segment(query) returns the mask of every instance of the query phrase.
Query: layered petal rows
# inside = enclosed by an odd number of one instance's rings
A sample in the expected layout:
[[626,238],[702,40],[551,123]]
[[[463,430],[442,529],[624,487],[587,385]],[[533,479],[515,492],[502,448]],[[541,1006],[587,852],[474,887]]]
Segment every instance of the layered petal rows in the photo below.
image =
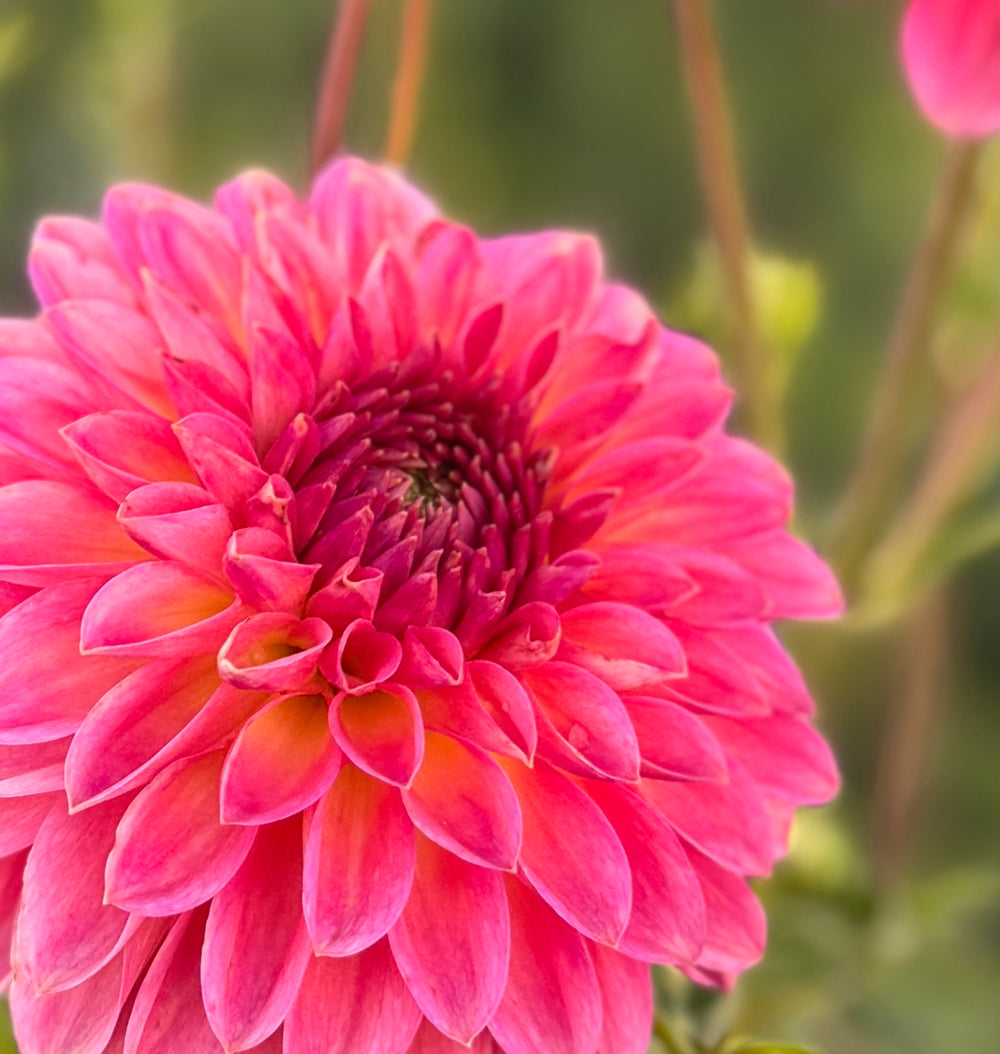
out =
[[29,264],[42,315],[0,322],[0,834],[14,1025],[24,1054],[264,1051],[274,1054],[437,1054],[462,1048],[520,1054],[642,1054],[650,1036],[650,962],[672,964],[700,982],[725,985],[762,954],[765,920],[744,879],[767,874],[784,849],[793,808],[829,799],[838,785],[834,762],[811,722],[811,698],[769,624],[837,613],[839,590],[819,558],[787,533],[792,486],[767,455],[722,430],[730,399],[710,350],[661,326],[638,294],[605,280],[593,240],[562,231],[485,240],[451,221],[391,172],[344,159],[320,175],[306,203],[268,174],[248,173],[220,190],[211,209],[144,185],[111,190],[100,223],[54,218],[40,224]]

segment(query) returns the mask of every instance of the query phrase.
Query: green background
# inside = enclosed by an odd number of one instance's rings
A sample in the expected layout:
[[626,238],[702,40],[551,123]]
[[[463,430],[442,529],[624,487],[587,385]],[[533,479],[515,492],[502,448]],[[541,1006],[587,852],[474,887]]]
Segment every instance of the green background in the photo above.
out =
[[[664,1000],[709,1045],[726,1032],[814,1045],[830,1054],[987,1054],[1000,1036],[1000,706],[1000,555],[988,546],[956,571],[947,592],[949,665],[923,770],[905,877],[888,895],[875,891],[868,831],[879,760],[885,753],[884,719],[911,656],[894,626],[798,628],[788,636],[814,685],[843,769],[846,787],[838,804],[801,822],[792,858],[763,889],[773,932],[767,960],[725,1001],[665,985]],[[818,308],[818,322],[796,355],[787,394],[787,460],[798,482],[801,531],[822,548],[862,434],[896,300],[940,170],[945,144],[921,119],[907,93],[898,56],[900,4],[869,0],[721,0],[715,5],[754,232],[762,250],[808,266],[806,288],[778,283],[773,312],[794,321]],[[564,225],[598,232],[612,273],[638,286],[677,324],[711,329],[716,285],[697,261],[705,223],[668,0],[436,0],[428,77],[410,174],[450,213],[485,233]],[[118,179],[150,179],[201,199],[244,166],[265,166],[303,188],[315,88],[334,5],[327,0],[0,0],[0,313],[33,311],[22,263],[34,220],[45,213],[97,213],[103,188]],[[987,208],[975,229],[970,260],[948,295],[949,322],[935,349],[945,384],[1000,337],[1000,226]],[[347,145],[375,157],[383,142],[400,12],[398,0],[375,0],[351,111]],[[1000,488],[992,484],[979,498],[975,514],[993,512]],[[988,156],[983,187],[985,206],[1000,169]],[[931,420],[918,412],[912,423],[918,445]]]

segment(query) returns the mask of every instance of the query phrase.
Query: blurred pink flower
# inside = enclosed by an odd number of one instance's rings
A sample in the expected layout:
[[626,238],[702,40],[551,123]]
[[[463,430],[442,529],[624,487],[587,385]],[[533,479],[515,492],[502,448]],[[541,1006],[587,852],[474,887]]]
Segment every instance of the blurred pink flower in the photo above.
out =
[[1000,131],[1000,2],[996,0],[912,0],[905,16],[902,39],[904,63],[913,93],[928,119],[948,134],[959,137],[984,137]]
[[797,804],[827,801],[838,785],[833,759],[810,723],[811,699],[768,622],[837,613],[839,590],[819,558],[786,533],[792,485],[767,455],[721,430],[731,400],[710,350],[660,326],[639,295],[603,280],[598,246],[587,236],[554,232],[486,240],[437,216],[431,204],[391,172],[346,159],[320,176],[306,204],[272,176],[254,172],[221,189],[212,210],[148,186],[118,186],[107,195],[101,224],[52,218],[39,225],[29,265],[42,317],[0,322],[0,755],[3,917],[13,926],[11,1009],[24,1054],[177,1054],[245,1050],[307,1054],[479,1051],[641,1054],[652,1018],[649,962],[673,963],[700,981],[723,985],[762,954],[765,920],[743,877],[769,873]]

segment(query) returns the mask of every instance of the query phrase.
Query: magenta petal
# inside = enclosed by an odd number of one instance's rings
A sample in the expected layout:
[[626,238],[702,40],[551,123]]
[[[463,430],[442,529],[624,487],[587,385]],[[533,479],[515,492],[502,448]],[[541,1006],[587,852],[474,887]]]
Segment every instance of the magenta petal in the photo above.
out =
[[35,743],[0,746],[0,798],[17,797],[26,794],[39,794],[63,789],[65,785],[64,774],[65,760],[69,744],[67,739]]
[[281,692],[297,692],[307,690],[313,685],[321,653],[331,639],[331,630],[327,623],[317,618],[299,620],[296,616],[278,612],[255,614],[236,625],[219,651],[218,664],[220,677],[241,688]]
[[55,792],[0,799],[0,858],[32,845],[43,822],[53,807],[60,807],[62,795]]
[[219,819],[219,788],[224,752],[219,751],[193,760],[183,759],[164,770],[132,802],[118,827],[114,848],[108,857],[106,875],[106,899],[117,906],[149,916],[175,915],[201,904],[220,890],[238,870],[252,845],[256,829],[237,825],[223,826]]
[[587,790],[614,828],[628,858],[632,879],[632,906],[629,921],[618,947],[624,953],[644,960],[670,963],[695,961],[705,939],[705,906],[698,880],[690,865],[682,843],[668,823],[634,791],[620,786],[592,781]]
[[204,911],[182,915],[176,920],[156,954],[138,989],[128,1020],[123,1051],[131,1054],[220,1054],[220,1045],[208,1022],[203,1005],[199,968],[204,934]]
[[730,871],[721,867],[695,850],[689,849],[689,857],[701,884],[706,906],[706,941],[697,965],[703,969],[725,973],[744,970],[758,961],[763,953],[766,937],[766,920],[761,906],[743,879]]
[[586,668],[617,690],[632,690],[686,673],[686,660],[684,652],[676,637],[662,623],[639,608],[626,604],[597,602],[574,608],[561,614],[563,641],[560,651],[560,657]]
[[444,848],[473,863],[508,870],[515,868],[521,844],[521,815],[516,794],[502,769],[486,752],[439,734],[427,732],[423,762],[411,786],[403,792],[403,801],[414,824],[429,838]]
[[406,1054],[467,1054],[503,1054],[488,1030],[484,1030],[468,1045],[454,1041],[436,1029],[428,1020],[424,1017],[411,1045],[406,1049]]
[[735,760],[729,760],[729,778],[725,783],[681,782],[672,780],[646,779],[642,781],[641,792],[679,833],[695,846],[722,865],[745,874],[765,875],[770,872],[774,855],[772,827],[760,789]]
[[397,965],[419,1008],[441,1032],[467,1045],[491,1019],[505,988],[510,944],[510,925],[502,875],[466,862],[418,835],[416,872],[411,893],[403,912],[388,936]]
[[464,656],[460,643],[450,631],[437,627],[423,627],[410,625],[405,631],[403,643],[403,653],[398,673],[399,680],[415,688],[433,686],[452,686],[462,683],[464,668]]
[[[71,806],[75,809],[118,794],[145,781],[180,756],[169,749],[197,715],[201,714],[219,688],[213,655],[196,660],[155,660],[144,665],[105,693],[84,719],[72,741],[66,759],[66,787]],[[230,688],[227,702],[236,720],[241,716],[232,697],[240,694]],[[201,749],[215,744],[210,741],[201,745]]]
[[597,1054],[646,1054],[649,1046],[653,1015],[653,993],[649,966],[644,962],[635,960],[606,947],[592,945],[589,949],[601,992],[602,1006],[602,1029]]
[[579,787],[550,766],[540,761],[531,771],[515,761],[500,760],[517,793],[523,817],[523,842],[519,863],[539,894],[571,925],[585,935],[606,944],[615,945],[625,931],[632,905],[632,881],[628,859],[615,831],[601,810]]
[[643,775],[658,777],[669,776],[692,780],[723,781],[727,774],[725,755],[717,740],[702,720],[681,706],[665,700],[630,695],[624,701],[640,747]]
[[503,999],[488,1027],[506,1054],[589,1054],[597,1050],[601,1032],[601,991],[585,942],[577,932],[569,927],[529,888],[517,879],[507,878],[506,883],[512,934],[510,965]]
[[[57,739],[75,731],[88,712],[105,691],[135,669],[135,664],[115,657],[83,657],[80,652],[80,620],[99,583],[92,579],[49,587],[28,598],[0,619],[0,654],[5,658],[0,666],[0,743],[27,743]],[[24,647],[27,641],[36,642],[34,647]]]
[[124,811],[124,803],[114,802],[71,817],[63,805],[53,808],[38,832],[25,866],[23,894],[12,956],[37,993],[66,989],[93,975],[113,957],[120,948],[129,919],[125,912],[104,902],[104,862],[113,845],[116,828]]
[[571,751],[581,756],[599,772],[620,780],[633,781],[638,778],[640,765],[639,748],[635,733],[620,697],[604,681],[580,666],[562,661],[552,661],[541,667],[523,672],[524,682],[555,730]]
[[369,620],[357,619],[345,628],[338,642],[324,655],[320,665],[327,678],[337,687],[351,694],[367,694],[379,684],[391,678],[398,670],[403,654],[401,645],[395,637],[377,630]]
[[347,764],[341,771],[330,790],[318,804],[309,823],[305,849],[303,908],[313,943],[319,955],[349,956],[370,946],[388,931],[404,907],[412,884],[415,864],[413,827],[400,801],[399,791]]
[[85,653],[174,658],[217,650],[241,616],[240,606],[230,593],[177,563],[159,561],[138,565],[115,577],[97,592],[84,614],[80,629],[81,647]]
[[266,705],[245,724],[228,752],[222,774],[221,813],[224,823],[261,824],[285,818],[301,811],[320,797],[332,783],[340,767],[342,755],[329,730],[327,701],[321,696],[313,695],[282,696]]
[[40,586],[72,578],[109,577],[150,556],[124,533],[116,522],[113,504],[88,486],[44,480],[26,480],[0,488],[0,576],[12,582]]
[[220,581],[223,554],[232,531],[232,524],[225,508],[203,489],[188,483],[152,483],[131,490],[118,509],[117,518],[125,532],[148,551],[165,560],[177,560]]
[[385,939],[358,953],[338,958],[314,957],[309,962],[296,1000],[285,1021],[284,1054],[405,1054],[422,1017],[399,973]]
[[312,950],[302,914],[302,824],[298,818],[262,827],[246,859],[232,880],[213,898],[207,922],[201,968],[202,985],[205,1007],[212,1028],[227,1050],[245,1050],[264,1040],[281,1024],[295,997]]
[[409,786],[420,765],[424,749],[424,731],[420,708],[412,692],[401,685],[387,684],[365,695],[338,695],[330,706],[330,727],[335,739],[348,757],[361,769],[398,786]]
[[125,411],[111,411],[89,415],[65,427],[62,432],[83,468],[94,482],[115,501],[121,501],[135,488],[151,482],[169,482],[194,483],[195,479],[167,422],[150,414]]
[[295,614],[300,613],[312,586],[319,564],[301,564],[293,560],[275,558],[255,552],[248,543],[247,530],[237,531],[229,541],[224,562],[225,573],[240,598],[250,606],[259,610],[282,611]]

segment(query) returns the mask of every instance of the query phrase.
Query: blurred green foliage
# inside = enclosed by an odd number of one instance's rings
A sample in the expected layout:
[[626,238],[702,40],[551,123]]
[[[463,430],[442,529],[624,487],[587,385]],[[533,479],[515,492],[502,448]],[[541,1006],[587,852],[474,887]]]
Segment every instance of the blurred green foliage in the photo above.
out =
[[[875,890],[869,829],[887,705],[909,660],[887,626],[864,634],[827,626],[790,629],[787,635],[821,699],[822,723],[835,742],[846,786],[836,807],[800,820],[791,858],[761,890],[772,926],[768,956],[726,999],[667,979],[662,1005],[699,1048],[733,1054],[792,1054],[806,1044],[830,1054],[989,1054],[1000,1036],[1000,777],[998,771],[1000,660],[1000,485],[992,484],[969,514],[968,525],[943,543],[965,561],[951,588],[950,671],[922,781],[905,875],[890,891]],[[715,3],[758,252],[754,278],[768,339],[783,355],[778,377],[787,409],[786,459],[798,479],[801,528],[821,546],[860,441],[902,275],[919,235],[944,148],[907,98],[896,53],[900,2],[794,0],[719,0]],[[705,228],[668,0],[437,0],[422,118],[410,172],[450,212],[485,232],[562,225],[598,231],[612,272],[644,289],[677,322],[714,339],[715,265],[703,249]],[[332,0],[4,0],[0,8],[0,312],[33,311],[22,262],[35,217],[51,212],[97,213],[103,188],[117,179],[149,179],[201,198],[243,166],[263,165],[304,187],[314,91],[334,7]],[[1000,338],[1000,181],[992,177],[935,346],[936,384],[959,388]],[[377,154],[383,139],[401,3],[374,2],[349,125],[348,144],[360,153]],[[911,423],[918,439],[929,427],[930,402]]]

